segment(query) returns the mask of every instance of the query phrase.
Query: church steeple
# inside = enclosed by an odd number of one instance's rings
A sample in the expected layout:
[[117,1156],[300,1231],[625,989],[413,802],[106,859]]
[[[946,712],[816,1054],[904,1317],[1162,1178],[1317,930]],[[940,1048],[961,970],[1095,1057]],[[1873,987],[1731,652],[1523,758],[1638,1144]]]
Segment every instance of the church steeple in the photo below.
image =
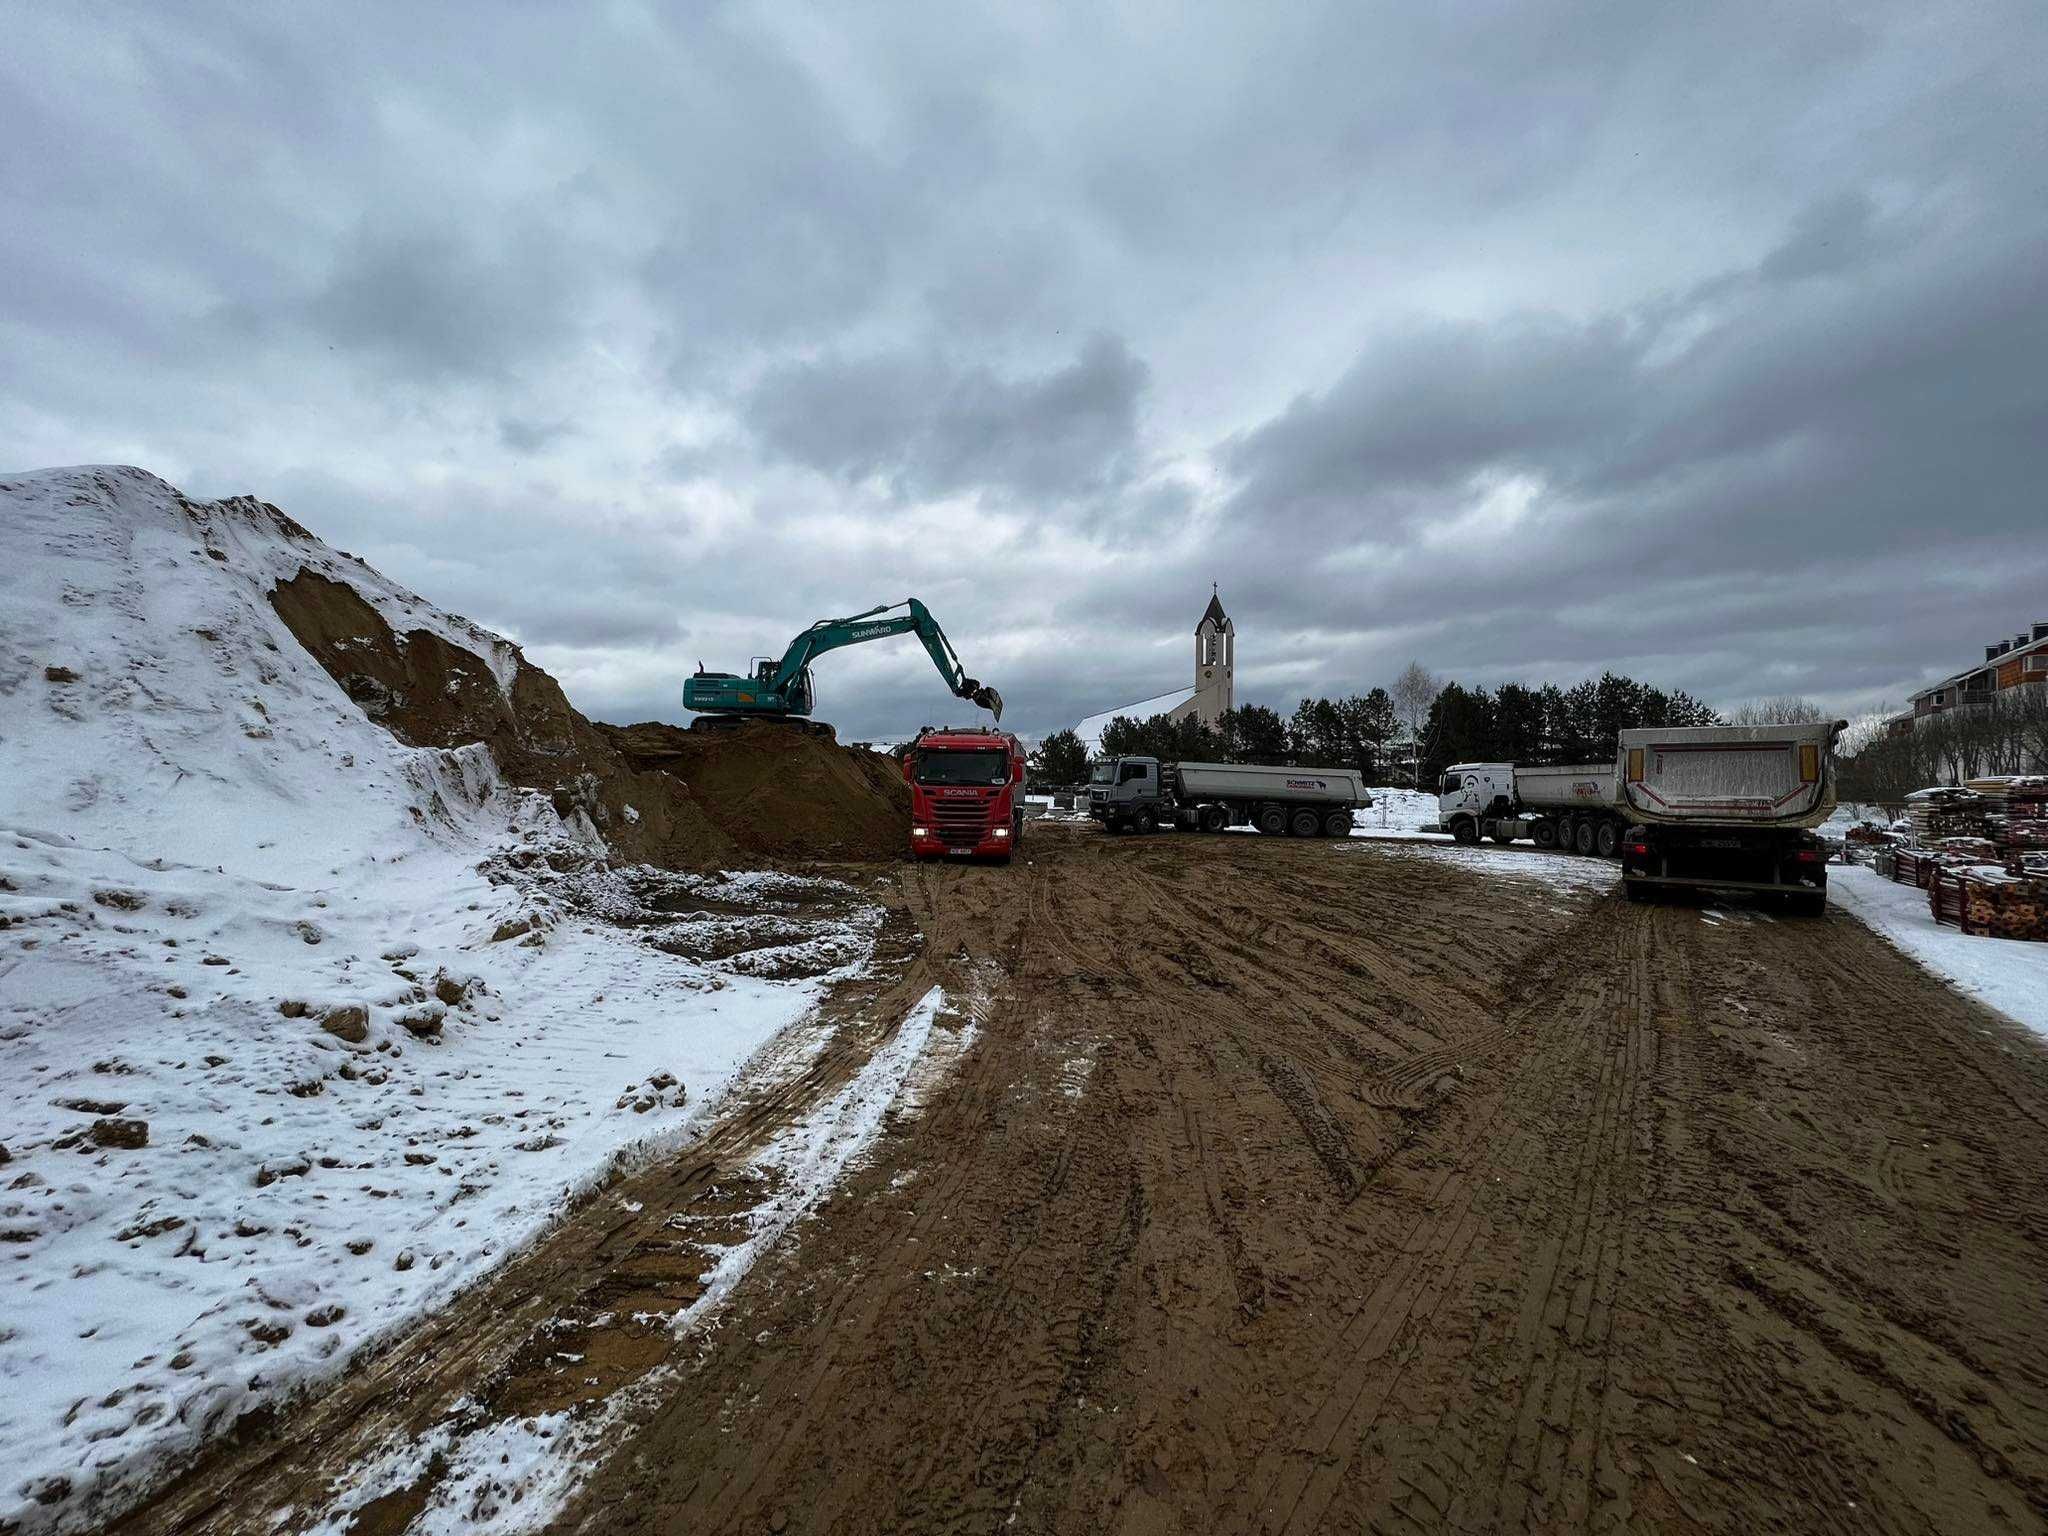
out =
[[1234,624],[1223,609],[1216,585],[1212,582],[1212,596],[1194,631],[1196,667],[1194,713],[1212,725],[1222,713],[1234,708]]

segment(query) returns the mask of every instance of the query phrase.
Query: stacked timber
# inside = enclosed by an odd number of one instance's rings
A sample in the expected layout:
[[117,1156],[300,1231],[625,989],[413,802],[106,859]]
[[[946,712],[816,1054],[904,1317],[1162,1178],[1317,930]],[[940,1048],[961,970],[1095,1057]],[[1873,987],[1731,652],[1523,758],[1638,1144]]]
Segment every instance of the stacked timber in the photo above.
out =
[[2048,849],[2048,776],[2035,775],[2006,778],[1995,796],[1986,796],[1993,809],[1987,817],[1987,831],[1994,841],[2007,850]]
[[1930,849],[1901,847],[1894,852],[1890,876],[1895,883],[1914,885],[1924,889],[1928,887],[1930,876],[1939,863]]
[[1924,848],[1947,836],[1984,836],[1985,797],[1968,788],[1959,786],[1939,786],[1916,791],[1906,797],[1907,818],[1912,825],[1914,842]]
[[1929,886],[1930,908],[1937,923],[1951,923],[1966,933],[2017,940],[2048,941],[2048,877],[2015,874],[1996,866],[1972,864],[1934,870]]

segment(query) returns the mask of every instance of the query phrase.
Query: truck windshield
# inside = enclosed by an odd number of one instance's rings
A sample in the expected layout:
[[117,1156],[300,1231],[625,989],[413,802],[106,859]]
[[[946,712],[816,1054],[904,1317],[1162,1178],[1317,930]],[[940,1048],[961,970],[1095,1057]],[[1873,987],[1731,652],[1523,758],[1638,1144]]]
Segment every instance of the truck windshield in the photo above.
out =
[[916,781],[929,785],[983,785],[1005,783],[1009,777],[1008,753],[999,749],[952,751],[929,751],[920,753]]
[[1111,762],[1103,762],[1095,765],[1091,773],[1089,783],[1094,784],[1108,784],[1114,782],[1115,764]]

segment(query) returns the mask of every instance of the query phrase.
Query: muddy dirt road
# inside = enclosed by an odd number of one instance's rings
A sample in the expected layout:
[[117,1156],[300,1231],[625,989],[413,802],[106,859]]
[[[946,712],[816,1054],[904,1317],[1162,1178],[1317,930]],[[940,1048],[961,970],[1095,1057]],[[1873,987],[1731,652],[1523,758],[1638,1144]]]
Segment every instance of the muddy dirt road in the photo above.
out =
[[[1124,839],[1046,827],[1015,868],[899,870],[879,973],[832,1000],[833,1043],[742,1105],[707,1145],[605,1193],[490,1287],[278,1426],[256,1426],[132,1519],[136,1531],[273,1529],[405,1529],[465,1454],[449,1422],[603,1415],[602,1458],[552,1518],[571,1531],[2035,1531],[2048,1520],[2048,1051],[1930,980],[1844,914],[1815,923],[1620,902],[1593,866],[1526,852],[1232,837]],[[701,1299],[705,1248],[740,1236],[739,1212],[773,1194],[735,1171],[788,1118],[861,1080],[933,984],[954,1000],[868,1154],[680,1341],[668,1323]],[[367,1470],[394,1441],[447,1448],[384,1487]],[[517,1525],[510,1479],[476,1509]]]

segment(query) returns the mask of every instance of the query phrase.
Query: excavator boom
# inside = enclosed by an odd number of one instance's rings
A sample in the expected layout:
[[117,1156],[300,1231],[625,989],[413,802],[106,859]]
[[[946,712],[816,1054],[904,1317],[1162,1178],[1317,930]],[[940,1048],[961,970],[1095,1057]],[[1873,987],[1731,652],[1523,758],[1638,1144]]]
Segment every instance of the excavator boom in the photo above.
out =
[[1000,720],[1003,705],[1000,693],[968,676],[946,636],[921,602],[911,598],[843,618],[819,620],[796,637],[779,659],[758,661],[749,676],[700,671],[685,682],[684,707],[707,714],[775,719],[808,716],[814,704],[809,664],[818,656],[834,649],[915,632],[953,694],[990,710]]

